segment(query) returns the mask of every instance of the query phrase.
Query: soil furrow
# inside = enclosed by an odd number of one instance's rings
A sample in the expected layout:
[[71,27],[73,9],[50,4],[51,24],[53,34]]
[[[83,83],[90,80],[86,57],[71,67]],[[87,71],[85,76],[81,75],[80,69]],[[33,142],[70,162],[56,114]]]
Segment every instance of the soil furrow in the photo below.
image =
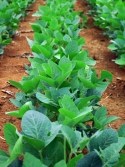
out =
[[[29,62],[27,58],[28,55],[26,54],[30,54],[31,57],[31,50],[26,39],[26,37],[33,39],[33,32],[31,28],[31,23],[35,22],[36,18],[37,17],[32,17],[32,13],[33,14],[37,11],[39,6],[45,4],[45,1],[43,0],[36,0],[36,3],[31,6],[27,11],[30,12],[27,17],[23,18],[19,26],[19,28],[16,35],[13,38],[12,42],[5,48],[5,52],[4,53],[0,58],[0,72],[1,70],[0,77],[0,149],[7,151],[7,147],[8,147],[3,138],[4,137],[3,132],[3,128],[5,124],[5,123],[9,122],[14,124],[19,130],[20,126],[20,121],[13,117],[12,117],[5,115],[5,112],[10,111],[16,110],[16,108],[10,103],[9,98],[14,98],[14,95],[17,91],[17,89],[12,86],[8,83],[8,80],[12,80],[19,81],[23,78],[22,77],[26,75],[25,71],[24,64],[29,64]],[[12,92],[12,96],[11,94]]]
[[[94,22],[92,17],[90,15],[88,18],[88,28],[83,29],[80,33],[80,36],[84,38],[86,42],[84,49],[88,50],[90,54],[90,57],[94,58],[96,61],[96,65],[95,67],[99,75],[102,70],[106,70],[112,73],[113,75],[113,80],[106,91],[105,91],[101,100],[101,105],[106,106],[108,111],[109,115],[114,115],[120,117],[120,119],[114,122],[113,122],[111,126],[116,129],[118,129],[121,125],[125,123],[125,74],[125,69],[121,68],[112,61],[115,59],[116,59],[116,55],[107,48],[110,42],[110,40],[109,38],[104,36],[103,33],[105,31],[100,30],[98,27],[94,26]],[[85,1],[77,0],[77,2],[75,6],[75,10],[82,11],[87,15],[89,9],[90,9],[88,4]]]

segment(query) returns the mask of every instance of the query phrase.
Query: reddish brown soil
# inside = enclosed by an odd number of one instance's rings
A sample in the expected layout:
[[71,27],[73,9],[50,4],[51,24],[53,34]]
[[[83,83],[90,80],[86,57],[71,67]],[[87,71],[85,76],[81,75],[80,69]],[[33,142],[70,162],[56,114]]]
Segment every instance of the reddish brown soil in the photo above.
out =
[[[80,32],[80,36],[84,38],[85,38],[86,44],[84,48],[84,49],[89,50],[90,56],[96,60],[96,65],[95,67],[98,73],[99,74],[102,70],[106,70],[112,73],[113,75],[113,80],[106,91],[105,91],[101,100],[101,105],[106,106],[108,111],[109,115],[114,115],[120,117],[120,119],[112,123],[111,126],[116,129],[118,129],[121,125],[125,123],[125,69],[121,68],[112,61],[112,60],[116,59],[116,55],[107,48],[110,42],[110,40],[106,37],[104,37],[103,32],[103,31],[98,28],[99,27],[94,26],[94,22],[91,16],[88,19],[88,28],[84,29]],[[77,0],[77,5],[76,3],[75,9],[80,11],[84,11],[85,15],[88,11],[88,9],[90,9],[87,3],[80,0]]]
[[[22,19],[21,24],[20,22],[19,28],[17,33],[14,37],[12,43],[8,45],[5,49],[4,55],[0,57],[0,72],[1,70],[0,77],[0,149],[8,150],[7,149],[7,145],[3,139],[3,128],[5,124],[5,123],[10,122],[14,124],[19,130],[20,126],[20,122],[16,118],[5,115],[5,112],[10,111],[12,111],[16,109],[13,104],[10,103],[9,99],[14,97],[15,92],[17,92],[17,89],[12,86],[8,83],[8,80],[11,80],[20,81],[24,75],[26,75],[25,71],[24,64],[29,64],[29,62],[27,58],[26,57],[31,54],[31,50],[26,39],[26,37],[33,39],[33,31],[32,31],[30,23],[31,23],[35,22],[36,18],[31,16],[38,10],[38,6],[46,4],[44,0],[36,0],[36,3],[32,5],[28,11],[29,12],[30,12],[26,18]],[[11,93],[12,93],[12,95],[8,94]]]
[[[31,51],[27,42],[26,37],[33,39],[33,33],[30,24],[34,22],[36,18],[32,17],[32,14],[37,10],[39,5],[45,5],[45,1],[38,0],[30,9],[30,13],[21,23],[17,35],[14,36],[12,43],[7,46],[4,54],[0,59],[0,72],[1,70],[0,79],[0,149],[7,150],[7,145],[4,140],[3,129],[5,123],[9,122],[14,124],[19,130],[20,126],[20,121],[13,117],[5,115],[5,112],[17,109],[9,102],[9,98],[14,98],[14,95],[17,89],[11,86],[8,82],[8,80],[12,80],[19,81],[25,75],[25,71],[24,64],[30,64],[25,56],[30,55]],[[90,51],[90,56],[96,59],[97,63],[95,67],[98,73],[102,70],[107,70],[111,72],[114,76],[113,81],[103,95],[101,100],[101,104],[107,107],[109,115],[115,115],[121,117],[120,119],[111,125],[113,128],[118,129],[121,124],[125,123],[125,74],[124,76],[125,71],[123,68],[119,68],[112,60],[116,58],[115,54],[108,50],[107,47],[109,43],[109,39],[103,36],[103,31],[93,25],[93,21],[91,17],[88,19],[89,24],[89,28],[85,29],[80,32],[80,36],[85,38],[86,44],[84,48]],[[85,11],[85,14],[88,10],[88,4],[81,0],[77,0],[75,7],[76,10]],[[12,93],[12,95],[8,94],[9,90]]]

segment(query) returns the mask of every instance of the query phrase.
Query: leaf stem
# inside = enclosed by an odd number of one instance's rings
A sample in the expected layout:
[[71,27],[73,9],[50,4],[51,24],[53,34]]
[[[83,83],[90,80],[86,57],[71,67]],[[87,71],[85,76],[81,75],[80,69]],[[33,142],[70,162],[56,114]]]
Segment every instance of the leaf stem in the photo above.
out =
[[69,155],[68,162],[70,161],[73,153],[72,150]]
[[64,135],[64,159],[66,163],[66,139]]
[[39,152],[39,153],[41,161],[42,162],[43,162],[42,151],[41,149]]

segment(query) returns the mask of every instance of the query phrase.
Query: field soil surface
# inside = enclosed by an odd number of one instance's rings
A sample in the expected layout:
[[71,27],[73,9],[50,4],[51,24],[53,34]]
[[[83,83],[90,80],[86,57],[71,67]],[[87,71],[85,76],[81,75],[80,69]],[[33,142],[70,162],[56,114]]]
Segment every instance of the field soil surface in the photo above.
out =
[[[20,130],[20,120],[6,115],[5,112],[10,111],[16,110],[13,104],[10,103],[9,99],[14,97],[15,94],[18,90],[9,84],[8,80],[20,81],[25,74],[26,76],[24,65],[25,64],[29,65],[28,56],[32,56],[30,48],[26,39],[26,37],[33,39],[33,32],[31,28],[31,23],[35,22],[36,18],[31,15],[38,10],[38,6],[45,5],[45,1],[37,0],[35,4],[27,11],[30,12],[27,17],[22,19],[17,32],[13,39],[12,43],[8,45],[5,49],[5,53],[0,57],[0,72],[1,70],[0,77],[0,149],[7,151],[8,146],[5,142],[4,138],[3,129],[4,125],[8,122],[13,123]],[[113,75],[113,80],[106,91],[104,93],[100,102],[102,105],[107,107],[108,113],[110,115],[114,115],[120,117],[120,119],[109,125],[117,130],[121,125],[125,123],[125,70],[116,65],[113,61],[116,57],[114,53],[107,49],[110,41],[108,38],[103,36],[103,31],[98,28],[94,26],[94,23],[92,17],[88,17],[88,26],[81,31],[80,34],[81,37],[85,38],[86,44],[83,48],[89,51],[91,57],[96,60],[96,65],[95,67],[99,75],[102,70],[106,70],[110,71]],[[84,11],[85,14],[87,14],[89,7],[87,3],[80,0],[77,0],[77,3],[75,5],[75,10],[80,11]]]

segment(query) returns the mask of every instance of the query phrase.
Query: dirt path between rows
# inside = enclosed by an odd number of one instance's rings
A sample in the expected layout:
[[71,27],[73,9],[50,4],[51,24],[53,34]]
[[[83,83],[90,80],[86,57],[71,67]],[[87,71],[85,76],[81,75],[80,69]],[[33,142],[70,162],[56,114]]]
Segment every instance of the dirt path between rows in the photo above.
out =
[[[1,70],[0,77],[0,149],[7,150],[7,146],[8,147],[3,138],[3,126],[8,122],[13,123],[18,128],[20,128],[20,121],[13,117],[5,115],[5,112],[17,109],[9,102],[9,98],[14,98],[14,95],[18,90],[12,86],[8,82],[8,80],[20,81],[25,74],[24,64],[29,64],[29,63],[26,57],[32,53],[27,42],[26,37],[33,39],[33,32],[31,28],[30,23],[34,22],[36,18],[32,17],[32,15],[37,9],[38,11],[38,6],[45,4],[45,1],[38,0],[30,9],[30,13],[21,23],[17,35],[15,35],[11,44],[6,47],[4,55],[0,59],[0,72]],[[103,95],[101,102],[102,105],[106,106],[110,115],[115,115],[121,117],[119,120],[112,124],[112,128],[118,129],[121,124],[125,123],[125,74],[124,76],[125,70],[118,67],[112,60],[116,58],[115,54],[108,50],[107,47],[109,43],[109,39],[103,36],[103,31],[93,25],[93,21],[91,16],[88,21],[89,23],[89,28],[85,29],[80,32],[80,36],[85,38],[86,44],[84,48],[90,51],[90,56],[94,58],[97,62],[95,67],[98,73],[102,70],[107,70],[111,72],[114,76],[113,81]],[[75,7],[76,10],[84,11],[86,13],[88,10],[88,6],[86,2],[82,2],[81,0],[77,0]]]
[[31,6],[28,10],[29,13],[28,16],[23,19],[22,20],[19,26],[18,32],[17,33],[14,37],[12,43],[8,45],[5,49],[4,55],[1,57],[0,58],[0,72],[1,70],[0,77],[0,149],[8,150],[7,149],[7,145],[3,139],[3,126],[8,122],[13,123],[18,129],[20,126],[20,122],[16,118],[5,115],[5,112],[10,111],[16,110],[16,108],[10,103],[9,98],[14,98],[14,95],[17,91],[17,89],[12,86],[8,83],[8,80],[11,80],[20,81],[24,75],[26,75],[25,71],[24,64],[29,64],[29,62],[27,58],[25,58],[31,54],[31,50],[26,39],[26,37],[33,39],[33,31],[32,31],[30,23],[34,23],[36,19],[35,17],[32,17],[32,13],[33,14],[38,10],[38,6],[43,5],[45,5],[45,1],[43,0],[36,0],[36,3]]
[[[90,57],[94,58],[96,61],[96,65],[95,67],[98,73],[99,74],[101,70],[106,70],[112,73],[113,75],[113,81],[103,95],[102,99],[101,100],[101,105],[106,106],[108,111],[109,115],[114,115],[119,117],[121,118],[110,125],[117,130],[121,125],[125,123],[125,69],[121,68],[112,61],[112,60],[116,59],[116,55],[107,48],[110,40],[108,38],[103,36],[103,31],[99,29],[100,28],[94,26],[94,22],[91,16],[88,19],[88,27],[90,28],[84,29],[80,32],[80,36],[84,38],[85,38],[86,44],[84,48],[85,49],[89,51],[90,55]],[[86,1],[77,0],[77,3],[75,7],[76,10],[82,11],[86,14],[90,8]]]

